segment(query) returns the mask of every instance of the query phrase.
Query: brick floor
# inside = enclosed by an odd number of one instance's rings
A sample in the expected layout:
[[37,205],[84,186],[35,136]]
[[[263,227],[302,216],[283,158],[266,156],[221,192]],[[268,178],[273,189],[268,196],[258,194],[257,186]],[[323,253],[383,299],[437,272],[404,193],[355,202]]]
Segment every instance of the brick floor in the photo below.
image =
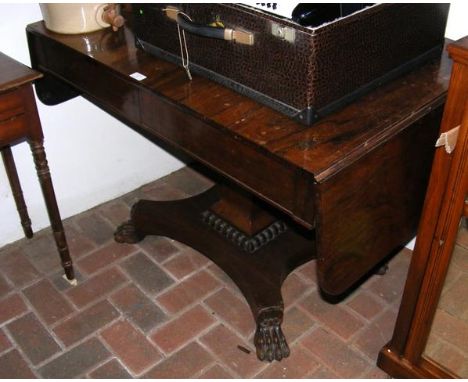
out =
[[60,351],[60,347],[51,335],[47,331],[45,327],[41,324],[33,313],[28,313],[7,325],[8,331],[17,345],[35,366]]
[[146,369],[151,366],[162,358],[161,354],[150,342],[143,334],[126,321],[118,321],[103,331],[101,335],[104,340],[126,367],[134,374],[140,374]]
[[[215,322],[215,319],[209,314],[207,310],[199,305],[196,306],[168,323],[154,333],[151,338],[158,346],[161,349],[167,354],[171,353],[189,342],[200,333],[205,330]],[[188,321],[193,323],[191,325],[187,325]]]
[[468,378],[468,302],[467,298],[468,282],[468,229],[462,224],[458,233],[457,242],[452,257],[432,326],[425,352],[429,357],[438,362],[462,378]]
[[[112,232],[128,215],[130,205],[141,196],[165,199],[178,198],[199,192],[211,183],[188,168],[184,169],[82,214],[67,219],[64,223],[76,269],[78,285],[73,287],[64,280],[50,228],[36,233],[34,238],[21,240],[0,249],[0,378],[165,378],[386,378],[385,374],[374,365],[377,353],[390,337],[411,255],[410,251],[404,250],[391,261],[388,275],[372,276],[342,302],[332,305],[322,300],[318,293],[314,262],[306,263],[288,277],[283,287],[286,309],[283,328],[291,349],[291,357],[280,363],[267,364],[257,361],[253,344],[254,322],[245,299],[225,274],[209,260],[185,245],[163,237],[148,237],[138,245],[120,245],[113,242]],[[459,298],[461,286],[454,282],[452,289],[454,298]],[[447,331],[439,333],[446,341],[453,333]],[[452,352],[452,363],[458,362],[458,353]],[[437,348],[441,353],[447,346]]]

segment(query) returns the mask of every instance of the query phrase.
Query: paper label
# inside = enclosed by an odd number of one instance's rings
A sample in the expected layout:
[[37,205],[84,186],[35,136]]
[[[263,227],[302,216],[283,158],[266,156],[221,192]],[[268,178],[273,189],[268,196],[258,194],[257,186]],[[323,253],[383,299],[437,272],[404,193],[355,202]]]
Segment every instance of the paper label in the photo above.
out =
[[138,72],[135,72],[129,75],[129,76],[139,81],[141,81],[147,78],[146,76]]

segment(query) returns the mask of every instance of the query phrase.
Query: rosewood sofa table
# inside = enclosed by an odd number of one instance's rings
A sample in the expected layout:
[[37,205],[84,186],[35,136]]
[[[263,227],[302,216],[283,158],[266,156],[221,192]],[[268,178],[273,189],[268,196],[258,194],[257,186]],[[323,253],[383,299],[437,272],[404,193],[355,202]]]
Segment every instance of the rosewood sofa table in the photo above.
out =
[[[380,88],[308,128],[258,103],[207,79],[195,75],[191,82],[182,68],[151,56],[135,47],[131,28],[123,28],[115,33],[105,30],[83,35],[60,35],[47,31],[41,21],[26,27],[33,68],[44,73],[44,78],[37,82],[36,89],[41,102],[53,105],[81,95],[155,142],[186,154],[213,172],[218,184],[206,192],[191,198],[172,202],[139,201],[132,208],[130,219],[117,230],[115,237],[119,242],[136,242],[148,235],[164,235],[185,243],[208,257],[222,268],[239,287],[249,304],[257,324],[254,340],[259,360],[279,360],[289,355],[288,345],[281,329],[283,306],[281,284],[291,271],[305,262],[316,259],[319,284],[324,296],[341,296],[368,274],[376,270],[396,251],[414,236],[422,205],[447,89],[450,67],[447,57],[443,56]],[[130,76],[136,72],[146,77],[139,81]]]
[[32,86],[33,82],[42,77],[42,74],[16,61],[0,52],[0,148],[6,172],[17,208],[25,236],[30,239],[33,235],[31,223],[23,195],[12,152],[11,146],[25,140],[29,143],[51,225],[65,275],[69,282],[75,283],[73,267],[63,226],[54,191],[49,168],[43,144],[44,137],[37,109]]

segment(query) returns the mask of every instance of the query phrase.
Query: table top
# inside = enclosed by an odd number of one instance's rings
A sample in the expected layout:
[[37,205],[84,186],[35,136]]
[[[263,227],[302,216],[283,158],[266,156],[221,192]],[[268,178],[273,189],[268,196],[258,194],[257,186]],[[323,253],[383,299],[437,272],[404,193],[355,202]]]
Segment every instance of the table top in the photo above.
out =
[[[375,90],[339,111],[310,126],[304,126],[273,110],[210,80],[196,75],[189,81],[184,70],[178,66],[152,56],[136,48],[132,31],[126,27],[115,33],[108,29],[81,35],[63,35],[48,31],[42,21],[28,26],[28,32],[40,34],[76,51],[105,66],[116,75],[187,109],[204,121],[240,140],[244,140],[269,155],[273,155],[280,161],[311,174],[317,182],[323,182],[364,155],[369,149],[385,142],[426,113],[444,102],[449,82],[451,63],[444,50],[441,59],[437,59]],[[137,71],[147,77],[139,82],[129,76]]]
[[42,74],[13,59],[6,55],[0,52],[0,93],[7,91],[33,81],[43,76]]

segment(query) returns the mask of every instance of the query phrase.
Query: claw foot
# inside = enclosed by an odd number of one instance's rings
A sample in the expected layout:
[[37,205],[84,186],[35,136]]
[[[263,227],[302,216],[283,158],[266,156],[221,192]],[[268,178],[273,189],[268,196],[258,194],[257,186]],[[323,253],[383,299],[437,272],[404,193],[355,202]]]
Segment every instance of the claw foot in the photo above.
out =
[[283,315],[282,309],[270,309],[261,312],[257,319],[257,327],[254,339],[254,342],[256,349],[258,360],[271,362],[274,360],[280,361],[280,360],[289,356],[290,352],[286,339],[282,331],[281,326]]
[[130,220],[120,225],[117,229],[114,234],[114,238],[116,242],[121,243],[134,244],[140,242],[145,236],[138,232],[134,224]]
[[389,268],[388,264],[387,263],[383,265],[375,272],[378,275],[382,276],[386,274]]

